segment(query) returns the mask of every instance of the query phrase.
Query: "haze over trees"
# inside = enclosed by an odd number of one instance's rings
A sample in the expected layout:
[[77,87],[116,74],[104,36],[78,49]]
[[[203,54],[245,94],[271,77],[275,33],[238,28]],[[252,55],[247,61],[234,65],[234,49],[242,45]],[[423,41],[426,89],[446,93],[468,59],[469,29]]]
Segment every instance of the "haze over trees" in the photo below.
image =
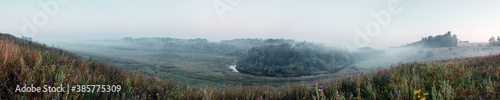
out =
[[443,35],[432,36],[424,37],[423,36],[420,41],[414,42],[403,46],[420,46],[432,48],[445,47],[456,47],[458,43],[458,39],[456,35],[452,35],[450,31],[449,31]]
[[324,73],[332,73],[351,65],[358,59],[360,55],[348,52],[347,50],[327,47],[316,43],[302,42],[297,42],[292,39],[239,39],[225,40],[218,42],[211,42],[206,39],[186,39],[164,38],[136,38],[136,39],[127,37],[121,40],[128,44],[128,46],[117,46],[112,48],[121,49],[139,49],[148,51],[163,52],[195,53],[204,54],[210,54],[232,56],[240,58],[237,62],[238,67],[236,67],[239,72],[248,74],[264,76],[290,77]]
[[237,62],[238,67],[237,68],[241,73],[245,73],[254,75],[265,76],[292,77],[297,76],[310,75],[315,73],[330,72],[335,72],[348,66],[353,64],[356,60],[354,55],[345,50],[335,49],[312,43],[301,42],[294,44],[287,43],[275,44],[267,44],[259,46],[254,47],[248,50],[246,54],[242,59]]
[[489,40],[489,45],[494,46],[500,46],[500,35],[499,37],[498,35],[496,40],[495,37],[492,36]]
[[150,51],[169,52],[181,52],[188,53],[211,54],[216,54],[234,56],[241,56],[249,49],[254,46],[265,44],[293,43],[296,41],[289,39],[248,39],[250,38],[244,39],[240,39],[224,40],[220,42],[211,42],[206,39],[197,38],[195,39],[188,39],[166,38],[138,38],[134,39],[129,37],[126,37],[121,40],[132,45],[125,47],[121,46],[113,47],[119,49],[138,49]]

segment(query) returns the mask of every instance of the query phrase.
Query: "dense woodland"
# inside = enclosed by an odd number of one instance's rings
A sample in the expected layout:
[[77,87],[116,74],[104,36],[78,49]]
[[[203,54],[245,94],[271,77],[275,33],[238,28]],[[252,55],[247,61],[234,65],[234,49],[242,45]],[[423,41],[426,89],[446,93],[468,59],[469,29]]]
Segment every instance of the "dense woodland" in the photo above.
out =
[[237,68],[240,72],[254,75],[269,76],[288,77],[308,75],[314,74],[316,72],[335,72],[348,66],[354,63],[355,59],[356,59],[354,55],[345,50],[335,49],[329,48],[318,44],[303,42],[293,44],[288,43],[274,44],[267,44],[251,48],[252,49],[248,50],[245,57],[238,61]]
[[422,37],[422,38],[420,41],[414,42],[403,46],[418,46],[434,48],[443,47],[456,47],[458,43],[458,39],[456,35],[452,35],[450,31],[449,31],[443,35],[439,35],[432,37],[434,36]]

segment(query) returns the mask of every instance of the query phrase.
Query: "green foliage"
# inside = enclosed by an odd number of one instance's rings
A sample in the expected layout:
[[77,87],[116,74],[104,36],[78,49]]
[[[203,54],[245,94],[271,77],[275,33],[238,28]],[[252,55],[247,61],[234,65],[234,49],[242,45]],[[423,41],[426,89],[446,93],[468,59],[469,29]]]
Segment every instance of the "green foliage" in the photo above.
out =
[[237,68],[239,72],[257,75],[287,77],[299,76],[312,74],[313,72],[322,71],[327,71],[334,72],[354,63],[355,60],[352,54],[344,50],[332,49],[317,44],[302,42],[293,45],[289,43],[273,44],[267,44],[251,48],[252,49],[248,50],[246,56],[237,62],[238,67]]
[[295,41],[291,39],[242,39],[224,40],[220,42],[210,42],[206,39],[197,38],[195,39],[187,39],[165,38],[138,38],[134,39],[130,37],[126,37],[118,42],[122,42],[128,43],[133,45],[129,46],[118,46],[110,47],[115,49],[134,50],[138,49],[141,50],[163,52],[179,52],[188,53],[211,54],[217,54],[233,56],[243,56],[246,51],[254,46],[257,46],[265,44],[293,43],[295,43]]
[[424,37],[419,41],[415,42],[414,42],[403,46],[419,46],[435,48],[442,47],[456,47],[458,44],[458,39],[456,35],[451,35],[451,33],[449,30],[446,34],[442,35]]

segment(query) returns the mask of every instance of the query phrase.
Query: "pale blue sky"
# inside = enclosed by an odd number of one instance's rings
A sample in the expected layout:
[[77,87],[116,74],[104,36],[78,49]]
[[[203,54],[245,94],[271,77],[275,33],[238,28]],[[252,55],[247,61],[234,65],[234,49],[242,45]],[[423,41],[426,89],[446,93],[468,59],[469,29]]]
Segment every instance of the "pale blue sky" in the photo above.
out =
[[[71,0],[66,5],[60,5],[60,11],[53,17],[49,17],[47,25],[38,28],[38,33],[29,35],[36,39],[62,40],[70,38],[73,40],[78,39],[97,39],[130,37],[163,37],[186,38],[207,38],[213,41],[238,38],[292,38],[292,39],[335,44],[340,43],[354,44],[355,33],[354,28],[359,27],[363,29],[368,22],[376,20],[370,13],[375,11],[386,10],[389,0],[243,0],[240,5],[230,6],[235,9],[224,14],[225,20],[220,20],[212,3],[218,1],[227,4],[227,0]],[[495,0],[400,0],[403,11],[397,15],[392,15],[391,23],[386,27],[382,28],[380,34],[370,38],[369,46],[391,46],[400,45],[419,40],[423,36],[443,34],[449,31],[458,35],[459,39],[474,42],[486,42],[490,36],[500,35],[500,1]],[[0,31],[20,35],[24,24],[23,18],[30,20],[38,12],[44,12],[38,2],[45,2],[51,0],[0,0]]]

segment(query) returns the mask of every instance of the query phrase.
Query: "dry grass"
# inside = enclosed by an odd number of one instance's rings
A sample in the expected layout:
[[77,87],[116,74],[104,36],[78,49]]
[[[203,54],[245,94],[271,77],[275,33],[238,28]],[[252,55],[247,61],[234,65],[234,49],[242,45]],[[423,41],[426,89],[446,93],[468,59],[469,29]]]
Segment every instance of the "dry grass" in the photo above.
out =
[[[194,86],[181,82],[144,75],[136,72],[121,69],[115,66],[111,66],[95,60],[82,58],[72,53],[59,49],[42,45],[28,41],[19,39],[10,35],[0,34],[0,81],[0,90],[0,98],[5,99],[198,99],[207,99],[211,100],[230,99],[305,99],[309,100],[323,98],[330,99],[404,99],[500,99],[500,96],[497,96],[500,91],[500,55],[438,61],[432,62],[418,62],[402,64],[367,74],[352,75],[318,81],[316,87],[312,87],[312,82],[293,83],[281,86],[262,86],[228,87],[218,88],[210,87]],[[82,93],[70,92],[69,94],[63,93],[22,93],[14,91],[16,86],[24,84],[32,84],[35,86],[41,86],[46,85],[55,86],[58,84],[81,85],[103,84],[106,85],[122,85],[122,91],[114,93]],[[322,92],[317,88],[323,86]]]

